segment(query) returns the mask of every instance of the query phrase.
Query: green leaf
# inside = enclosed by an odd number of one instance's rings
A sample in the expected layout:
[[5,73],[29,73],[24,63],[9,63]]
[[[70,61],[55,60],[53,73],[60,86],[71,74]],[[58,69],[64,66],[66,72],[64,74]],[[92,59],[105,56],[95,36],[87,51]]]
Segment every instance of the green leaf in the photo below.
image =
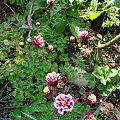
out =
[[96,82],[95,81],[91,81],[91,79],[88,83],[88,87],[91,88],[95,88]]
[[102,12],[98,11],[96,12],[90,12],[89,17],[92,21],[93,20],[99,17]]
[[116,7],[120,8],[120,0],[115,0],[114,2]]
[[106,85],[107,81],[110,81],[110,78],[102,78],[104,79],[100,79],[100,82],[104,85]]
[[68,22],[69,21],[68,23],[70,28],[71,33],[75,36],[77,36],[78,35],[80,31],[80,26],[79,28],[80,25],[78,20],[73,18],[69,18]]
[[23,116],[24,115],[32,120],[38,120],[32,116],[28,114],[23,112]]
[[15,2],[15,0],[10,0],[10,4],[14,4]]
[[105,86],[101,84],[100,84],[97,86],[98,90],[102,91],[105,90]]
[[94,12],[95,11],[97,10],[98,0],[91,0],[90,6]]
[[111,73],[110,71],[108,78],[109,76],[109,78],[114,77],[118,74],[118,70],[114,69],[111,69]]
[[54,72],[52,71],[57,72],[58,72],[58,66],[56,62],[55,61],[51,67],[51,72]]
[[77,9],[78,8],[75,8],[74,6],[69,8],[66,10],[67,15],[73,17],[74,18],[78,18],[79,17],[79,13]]

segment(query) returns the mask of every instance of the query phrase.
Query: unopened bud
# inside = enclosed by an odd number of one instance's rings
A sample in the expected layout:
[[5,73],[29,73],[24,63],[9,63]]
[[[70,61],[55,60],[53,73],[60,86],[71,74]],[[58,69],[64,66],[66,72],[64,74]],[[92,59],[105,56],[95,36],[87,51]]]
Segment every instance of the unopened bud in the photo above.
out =
[[35,26],[38,27],[41,25],[40,22],[36,22]]
[[22,48],[24,48],[25,45],[24,42],[19,42],[19,46]]
[[75,37],[73,36],[71,36],[70,39],[71,42],[75,42]]

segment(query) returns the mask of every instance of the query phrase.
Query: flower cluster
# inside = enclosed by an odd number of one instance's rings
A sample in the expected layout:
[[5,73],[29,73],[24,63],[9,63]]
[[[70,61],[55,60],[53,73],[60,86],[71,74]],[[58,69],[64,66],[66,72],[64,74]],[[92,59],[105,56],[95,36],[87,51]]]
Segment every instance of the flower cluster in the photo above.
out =
[[56,109],[56,113],[58,113],[62,115],[63,115],[67,112],[71,112],[73,109],[75,103],[71,95],[67,94],[69,95],[62,94],[59,94],[55,99],[54,104],[53,104]]
[[88,33],[88,31],[84,30],[86,31],[81,31],[78,35],[78,39],[80,39],[84,42],[91,42],[89,41],[93,40],[93,36],[92,38]]
[[84,120],[96,120],[96,119],[92,113],[91,111],[88,111],[85,113]]
[[57,85],[62,79],[61,75],[59,73],[51,72],[53,73],[48,73],[46,77],[46,81],[48,82],[45,82],[45,85],[50,86],[54,86],[52,87],[56,86],[57,86]]
[[54,4],[55,0],[47,0],[47,2],[48,6],[52,6]]
[[36,35],[38,36],[34,36],[34,38],[28,42],[32,44],[34,48],[39,48],[43,47],[44,43],[44,39],[42,35],[40,34]]
[[84,104],[92,105],[93,104],[97,101],[96,96],[93,94],[89,94],[84,100]]

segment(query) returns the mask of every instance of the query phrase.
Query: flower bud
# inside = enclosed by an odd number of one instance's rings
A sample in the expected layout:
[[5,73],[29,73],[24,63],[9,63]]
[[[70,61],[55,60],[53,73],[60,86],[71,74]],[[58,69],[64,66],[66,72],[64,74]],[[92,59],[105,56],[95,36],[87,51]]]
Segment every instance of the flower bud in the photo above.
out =
[[81,48],[82,46],[81,42],[80,44],[79,42],[78,47]]
[[45,94],[50,92],[49,87],[47,85],[43,90],[43,91]]
[[71,36],[70,39],[71,42],[75,42],[75,37],[73,36]]
[[27,42],[30,42],[32,40],[29,38],[28,37]]
[[19,46],[22,48],[24,48],[25,45],[24,42],[19,42]]
[[46,51],[52,51],[53,50],[53,46],[52,45],[48,45],[46,48]]
[[46,10],[45,12],[45,16],[48,16],[50,12],[50,10]]
[[43,93],[45,94],[45,97],[49,97],[52,93],[52,88],[47,86],[43,89]]
[[84,100],[84,104],[88,104],[89,105],[94,104],[97,100],[95,95],[93,94],[89,94]]
[[50,7],[54,4],[55,0],[47,0],[48,7],[49,5]]
[[41,25],[40,22],[36,22],[35,26],[38,27]]
[[96,119],[92,113],[91,111],[88,111],[85,113],[84,120],[96,120]]

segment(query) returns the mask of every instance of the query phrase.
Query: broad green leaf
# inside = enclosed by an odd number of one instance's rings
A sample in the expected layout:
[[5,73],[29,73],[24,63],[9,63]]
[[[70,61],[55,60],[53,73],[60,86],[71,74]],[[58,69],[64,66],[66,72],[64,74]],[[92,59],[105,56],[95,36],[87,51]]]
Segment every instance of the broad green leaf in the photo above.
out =
[[97,10],[98,0],[91,0],[90,6],[94,12],[95,11]]
[[98,11],[96,12],[90,12],[89,17],[92,21],[93,20],[99,17],[102,12]]
[[23,112],[23,116],[24,115],[32,120],[38,120],[32,116],[28,114]]
[[114,77],[118,74],[118,70],[114,69],[111,69],[111,71],[108,77],[110,77],[108,78]]
[[77,36],[78,35],[80,31],[80,26],[79,28],[80,25],[78,20],[73,18],[69,18],[68,22],[69,21],[68,23],[70,28],[71,33],[75,36]]
[[66,10],[66,14],[69,16],[76,18],[80,17],[79,16],[79,13],[76,7],[72,6],[74,7],[71,7]]
[[56,18],[58,19],[55,20],[54,28],[55,26],[56,31],[60,34],[65,30],[66,26],[66,17],[64,16],[60,16]]
[[103,85],[107,85],[106,84],[108,80],[103,78],[104,79],[100,79],[100,81]]

